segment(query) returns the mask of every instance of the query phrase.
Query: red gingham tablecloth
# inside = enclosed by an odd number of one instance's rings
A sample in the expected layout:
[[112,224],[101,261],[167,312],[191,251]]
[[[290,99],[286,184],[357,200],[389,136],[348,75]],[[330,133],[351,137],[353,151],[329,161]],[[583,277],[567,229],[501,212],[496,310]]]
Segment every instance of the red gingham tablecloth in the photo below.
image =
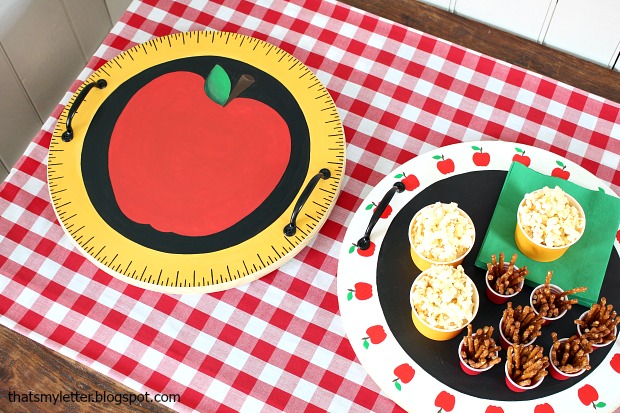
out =
[[[336,295],[337,259],[348,221],[370,190],[395,167],[430,149],[460,141],[503,140],[541,147],[572,160],[610,184],[615,193],[620,189],[620,106],[615,103],[333,1],[265,1],[149,0],[133,2],[52,114],[0,189],[0,323],[111,377],[140,392],[180,394],[182,400],[169,406],[180,411],[368,411],[382,412],[400,410],[367,375],[346,338]],[[305,63],[328,88],[341,114],[347,142],[347,165],[343,189],[332,214],[316,238],[291,261],[260,280],[221,293],[179,296],[145,291],[111,277],[94,266],[74,248],[57,221],[49,197],[46,180],[46,154],[56,119],[74,91],[89,74],[120,52],[156,36],[203,29],[236,32],[260,38],[281,47]]]

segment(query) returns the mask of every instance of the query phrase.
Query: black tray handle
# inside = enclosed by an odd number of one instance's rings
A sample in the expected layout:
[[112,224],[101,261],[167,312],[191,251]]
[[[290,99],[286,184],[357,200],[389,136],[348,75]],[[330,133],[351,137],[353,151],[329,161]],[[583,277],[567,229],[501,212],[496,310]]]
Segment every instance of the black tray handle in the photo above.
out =
[[402,193],[405,189],[405,185],[400,181],[398,181],[389,189],[375,209],[372,215],[367,228],[365,232],[364,236],[357,241],[356,246],[361,250],[365,250],[369,248],[371,244],[370,237],[372,231],[374,227],[385,210],[389,204],[395,193]]
[[289,237],[295,235],[297,227],[296,224],[296,219],[299,213],[320,179],[327,179],[331,177],[331,173],[328,169],[324,168],[310,180],[304,189],[297,202],[295,206],[289,223],[284,228],[284,234]]
[[73,131],[71,126],[71,122],[79,107],[86,96],[93,87],[100,89],[107,87],[107,83],[104,79],[100,79],[96,81],[88,84],[81,90],[72,106],[69,111],[67,116],[66,127],[66,131],[62,135],[62,140],[65,142],[69,142],[74,138]]

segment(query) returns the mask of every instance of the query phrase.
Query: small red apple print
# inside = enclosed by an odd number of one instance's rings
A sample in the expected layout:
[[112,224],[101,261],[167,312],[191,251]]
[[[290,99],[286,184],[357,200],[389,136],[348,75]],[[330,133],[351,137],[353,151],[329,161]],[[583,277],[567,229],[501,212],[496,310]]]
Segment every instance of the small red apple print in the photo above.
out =
[[500,407],[491,405],[486,408],[485,413],[504,413],[503,409]]
[[405,190],[410,191],[412,191],[419,187],[420,185],[419,179],[414,175],[410,174],[411,175],[406,175],[403,171],[403,173],[398,174],[394,177],[397,179],[401,179],[401,181],[405,186]]
[[437,413],[445,412],[449,412],[454,409],[455,403],[455,396],[445,391],[441,391],[437,396],[435,400],[435,406],[441,408]]
[[396,388],[400,391],[402,388],[401,382],[406,384],[410,382],[413,378],[415,374],[413,367],[406,363],[397,366],[394,370],[394,374],[397,378],[393,380]]
[[[375,325],[370,327],[366,330],[367,337],[363,338],[363,345],[365,349],[368,349],[371,343],[374,344],[378,344],[384,341],[387,336],[383,326],[379,325]],[[369,342],[370,339],[370,343]]]
[[620,241],[620,229],[616,234],[616,239],[619,243]]
[[607,403],[601,402],[595,403],[599,397],[598,393],[594,387],[588,384],[586,384],[578,390],[578,396],[581,402],[586,406],[591,404],[595,409],[605,407]]
[[552,171],[551,175],[566,180],[570,177],[570,172],[565,169],[566,165],[560,161],[559,160],[555,163],[559,166],[555,168]]
[[373,293],[372,290],[372,285],[364,282],[359,282],[354,285],[354,289],[348,289],[347,299],[348,301],[352,300],[354,296],[359,300],[365,300],[371,297]]
[[525,155],[525,151],[520,148],[515,148],[515,149],[517,153],[513,156],[512,161],[514,162],[518,162],[524,165],[529,167],[531,160],[528,156]]
[[454,172],[455,168],[455,165],[452,159],[448,158],[444,158],[444,156],[442,155],[436,155],[432,158],[438,160],[437,165],[437,169],[443,174],[448,174]]
[[[393,208],[389,205],[387,205],[380,217],[380,218],[385,219],[389,217],[393,210]],[[377,205],[373,202],[371,204],[367,205],[365,209],[368,210],[373,209],[373,213],[376,209]]]
[[613,370],[620,374],[620,353],[616,353],[612,358],[610,362],[610,364]]
[[349,249],[349,254],[350,254],[357,250],[357,251],[359,255],[364,257],[368,257],[373,255],[376,248],[376,244],[370,240],[370,244],[368,248],[364,250],[358,247],[357,244],[352,244],[352,245]]
[[472,149],[476,151],[472,156],[472,159],[475,165],[480,166],[488,166],[490,162],[490,154],[487,152],[483,152],[481,147],[476,146],[472,146]]
[[553,408],[548,403],[544,403],[544,404],[537,405],[534,410],[534,413],[555,413]]

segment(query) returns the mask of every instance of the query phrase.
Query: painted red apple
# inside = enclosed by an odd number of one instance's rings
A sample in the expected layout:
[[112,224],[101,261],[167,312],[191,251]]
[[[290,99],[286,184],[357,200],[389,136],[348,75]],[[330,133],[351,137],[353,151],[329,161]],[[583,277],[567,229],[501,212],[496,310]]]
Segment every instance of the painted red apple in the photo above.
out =
[[545,403],[543,404],[537,405],[534,410],[534,413],[555,413],[553,408],[552,407],[552,406],[547,403]]
[[514,162],[518,162],[524,165],[529,167],[531,161],[530,157],[529,157],[525,155],[525,151],[520,148],[515,148],[515,149],[517,153],[513,156],[512,161]]
[[570,176],[570,172],[565,169],[567,167],[564,163],[560,161],[556,161],[557,167],[553,169],[551,175],[566,180],[568,180]]
[[504,413],[503,409],[502,408],[498,406],[491,405],[486,408],[485,413]]
[[620,374],[620,353],[616,353],[612,358],[610,362],[610,364],[613,370]]
[[366,330],[367,337],[363,338],[363,345],[367,350],[370,346],[368,339],[373,344],[378,344],[384,341],[387,335],[383,326],[379,325],[375,325],[370,327]]
[[620,229],[616,234],[616,239],[619,243],[620,241]]
[[398,366],[394,369],[394,374],[397,378],[392,381],[395,383],[395,387],[400,391],[402,388],[401,382],[405,384],[409,383],[413,378],[415,374],[415,371],[412,366],[407,363],[405,363]]
[[373,296],[372,285],[364,282],[359,282],[354,285],[354,289],[348,289],[347,299],[348,301],[352,300],[354,296],[359,300],[366,300]]
[[488,166],[490,162],[490,154],[487,152],[483,152],[481,147],[476,146],[472,146],[472,149],[476,151],[472,156],[472,159],[475,165],[480,166]]
[[376,244],[374,242],[370,241],[369,247],[366,249],[362,249],[357,246],[357,244],[353,244],[349,249],[350,254],[357,250],[357,251],[359,255],[364,257],[368,257],[373,255],[376,248]]
[[[126,217],[135,222],[150,225],[160,232],[170,232],[186,236],[205,236],[219,232],[237,223],[264,202],[283,176],[291,155],[291,138],[288,126],[275,109],[257,100],[237,96],[255,82],[252,77],[244,75],[231,91],[231,80],[222,66],[216,65],[207,77],[189,71],[180,71],[163,74],[146,84],[132,96],[118,118],[111,135],[108,156],[108,165],[111,184],[119,208]],[[240,182],[231,187],[232,176]]]
[[440,408],[439,413],[443,411],[449,412],[452,411],[455,405],[455,396],[445,391],[441,391],[437,396],[435,400],[435,406]]
[[455,165],[452,159],[448,158],[446,158],[442,155],[435,155],[432,159],[438,160],[437,165],[437,169],[443,174],[448,174],[454,172],[455,168]]
[[405,190],[409,191],[413,191],[414,190],[420,186],[420,184],[419,180],[415,175],[411,174],[408,175],[403,172],[403,173],[398,174],[394,177],[401,180],[401,181],[405,186]]
[[606,403],[600,402],[595,403],[599,397],[598,393],[594,387],[588,384],[587,384],[578,389],[578,396],[581,402],[585,405],[592,405],[595,409],[606,406]]
[[[380,217],[380,218],[385,219],[389,217],[393,210],[393,208],[388,204],[382,213]],[[372,203],[366,206],[366,210],[368,210],[373,209],[373,213],[376,209],[377,205],[373,202]]]

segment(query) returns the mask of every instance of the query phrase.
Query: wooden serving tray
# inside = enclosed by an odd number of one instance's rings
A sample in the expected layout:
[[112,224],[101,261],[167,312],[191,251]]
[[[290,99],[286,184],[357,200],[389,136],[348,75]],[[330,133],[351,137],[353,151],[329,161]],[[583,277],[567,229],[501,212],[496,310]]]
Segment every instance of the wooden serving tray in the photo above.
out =
[[297,254],[318,232],[334,205],[341,186],[345,159],[345,141],[339,115],[328,92],[318,79],[301,61],[275,46],[261,40],[237,34],[218,32],[185,32],[157,38],[127,50],[94,72],[80,87],[60,117],[50,145],[48,175],[51,198],[60,223],[75,244],[93,263],[112,275],[144,288],[174,293],[211,292],[229,288],[254,280],[272,271]]

